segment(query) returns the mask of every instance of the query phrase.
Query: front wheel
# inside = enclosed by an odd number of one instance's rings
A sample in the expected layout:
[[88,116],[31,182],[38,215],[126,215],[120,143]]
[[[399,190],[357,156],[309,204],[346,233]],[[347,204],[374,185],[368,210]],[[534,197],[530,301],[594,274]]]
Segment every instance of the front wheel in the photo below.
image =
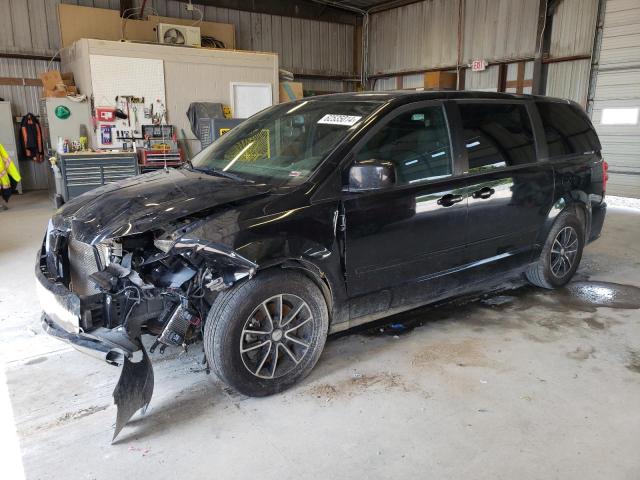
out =
[[531,266],[526,273],[529,282],[540,287],[550,289],[558,288],[568,283],[576,272],[581,259],[584,246],[584,229],[580,220],[573,212],[565,211],[560,214],[552,227],[537,263]]
[[323,294],[313,282],[299,272],[274,270],[265,272],[222,293],[215,300],[208,315],[204,333],[204,345],[206,357],[213,372],[226,384],[244,395],[253,396],[264,396],[280,392],[306,376],[316,364],[324,347],[328,330],[328,313]]

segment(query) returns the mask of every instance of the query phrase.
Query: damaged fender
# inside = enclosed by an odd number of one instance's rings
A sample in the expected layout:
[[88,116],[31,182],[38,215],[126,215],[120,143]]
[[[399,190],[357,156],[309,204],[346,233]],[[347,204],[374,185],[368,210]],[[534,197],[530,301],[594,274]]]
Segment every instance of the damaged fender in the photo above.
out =
[[178,240],[167,254],[179,254],[196,263],[203,261],[212,272],[216,272],[221,275],[217,278],[212,276],[206,286],[212,290],[218,290],[232,286],[234,283],[240,280],[253,277],[257,271],[258,265],[242,256],[230,248],[214,242],[186,238]]
[[[224,245],[193,239],[179,239],[168,250],[148,258],[143,264],[147,265],[178,255],[187,259],[191,266],[199,271],[198,275],[202,277],[201,285],[215,292],[229,287],[239,280],[252,277],[256,272],[258,265],[243,257]],[[113,393],[114,402],[117,407],[117,417],[113,440],[118,435],[133,415],[140,409],[146,410],[151,400],[154,384],[153,368],[149,357],[139,337],[134,342],[142,352],[142,359],[136,363],[125,357],[119,381]],[[187,310],[191,299],[187,296],[168,316],[169,320],[151,348],[152,353],[158,344],[162,344],[161,353],[166,345],[178,345],[183,342],[192,317]],[[173,274],[179,278],[172,287],[176,288],[194,276],[183,277],[181,271]],[[118,266],[122,271],[121,278],[127,278],[135,271]],[[170,275],[167,281],[173,282]],[[153,289],[158,285],[150,285]]]

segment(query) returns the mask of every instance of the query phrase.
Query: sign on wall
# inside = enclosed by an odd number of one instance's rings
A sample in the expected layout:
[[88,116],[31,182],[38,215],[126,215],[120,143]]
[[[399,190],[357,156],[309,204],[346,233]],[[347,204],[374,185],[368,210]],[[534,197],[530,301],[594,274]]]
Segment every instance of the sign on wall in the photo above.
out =
[[476,72],[485,70],[488,64],[487,60],[477,59],[472,61],[471,67],[472,71]]

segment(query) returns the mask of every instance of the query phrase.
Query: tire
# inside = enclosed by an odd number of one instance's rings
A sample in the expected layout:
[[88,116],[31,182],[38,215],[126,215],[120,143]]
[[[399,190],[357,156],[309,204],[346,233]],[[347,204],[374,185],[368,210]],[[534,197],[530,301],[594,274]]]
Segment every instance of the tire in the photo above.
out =
[[285,270],[274,270],[264,272],[221,293],[215,300],[209,312],[204,330],[204,347],[207,360],[211,369],[223,383],[242,394],[253,397],[266,396],[283,391],[306,376],[313,368],[321,355],[327,336],[329,320],[326,302],[320,289],[302,273]]
[[538,287],[549,289],[553,289],[561,287],[568,283],[575,273],[581,260],[584,246],[584,227],[578,216],[573,211],[563,211],[555,221],[550,231],[538,261],[527,269],[526,276],[529,282]]

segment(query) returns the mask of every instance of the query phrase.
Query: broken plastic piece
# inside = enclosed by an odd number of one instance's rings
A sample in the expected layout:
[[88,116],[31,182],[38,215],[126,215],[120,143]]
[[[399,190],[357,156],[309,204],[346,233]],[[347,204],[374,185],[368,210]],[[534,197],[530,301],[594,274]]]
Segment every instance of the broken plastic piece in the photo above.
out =
[[147,353],[139,338],[137,340],[142,351],[142,357],[141,361],[134,363],[125,357],[123,366],[120,378],[113,392],[114,402],[117,407],[116,425],[112,441],[114,441],[117,436],[129,420],[138,410],[142,409],[146,411],[152,397],[154,386],[154,377],[152,365]]

